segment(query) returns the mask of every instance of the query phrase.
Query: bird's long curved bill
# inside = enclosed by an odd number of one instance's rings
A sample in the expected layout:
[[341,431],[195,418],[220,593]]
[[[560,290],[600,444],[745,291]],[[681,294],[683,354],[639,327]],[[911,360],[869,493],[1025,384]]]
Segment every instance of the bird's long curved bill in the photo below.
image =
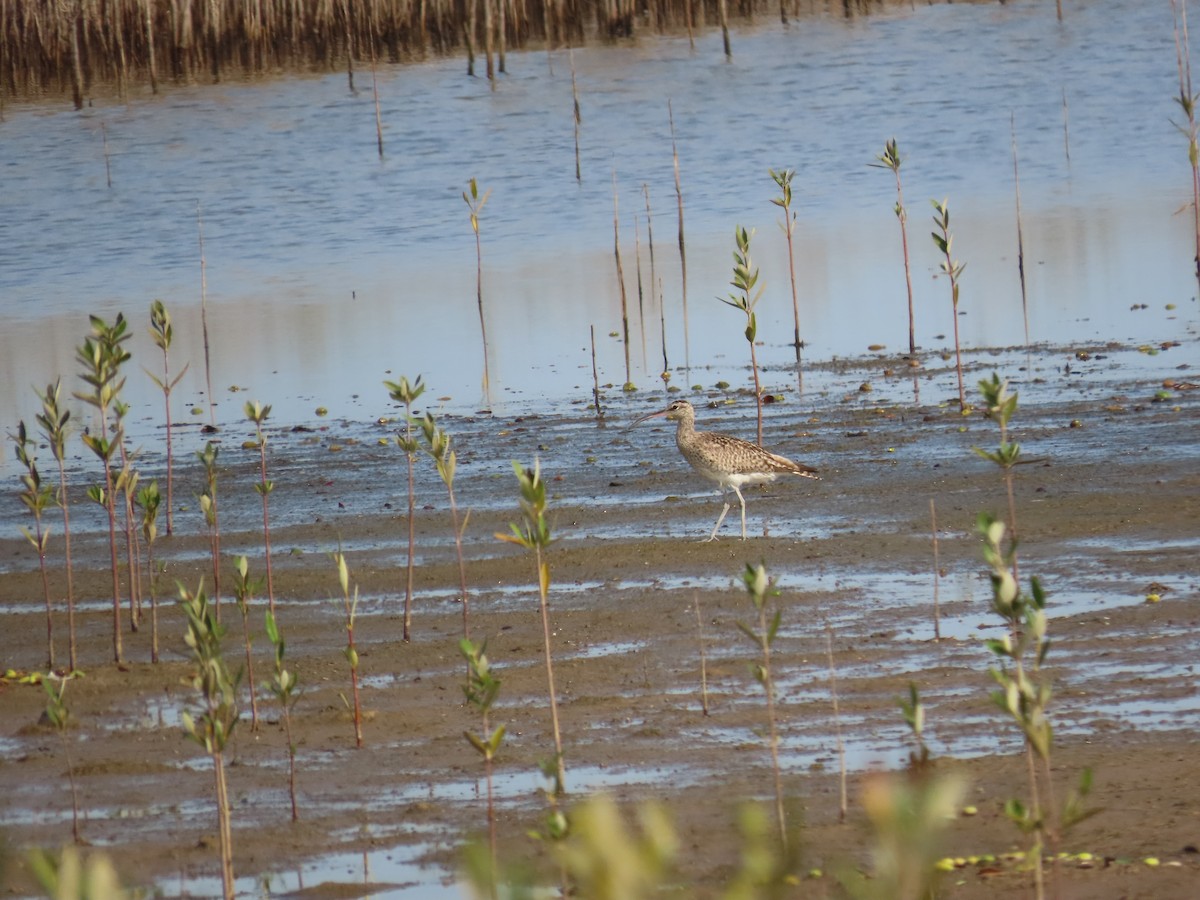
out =
[[627,426],[626,425],[626,430],[630,429],[652,418],[666,415],[669,411],[669,409],[658,410],[644,415],[636,419]]

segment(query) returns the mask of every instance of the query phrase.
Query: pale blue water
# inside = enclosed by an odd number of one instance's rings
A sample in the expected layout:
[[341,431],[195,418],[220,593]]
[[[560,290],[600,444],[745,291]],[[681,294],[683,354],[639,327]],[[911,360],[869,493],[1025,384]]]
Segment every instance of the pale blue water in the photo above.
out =
[[[314,407],[368,420],[389,409],[382,378],[420,374],[451,410],[484,406],[473,239],[462,194],[470,177],[492,192],[483,213],[484,298],[495,409],[546,408],[590,395],[589,327],[595,327],[601,381],[625,381],[613,247],[613,175],[616,171],[634,382],[652,389],[663,366],[657,301],[652,289],[643,184],[652,200],[656,279],[662,284],[669,365],[683,367],[685,350],[668,102],[673,106],[682,177],[689,270],[687,361],[705,374],[675,380],[749,382],[741,315],[716,301],[728,291],[735,224],[758,229],[751,247],[766,289],[758,308],[761,361],[785,389],[793,324],[785,242],[767,168],[793,167],[801,326],[809,360],[859,355],[871,344],[906,349],[907,318],[892,174],[869,166],[891,136],[901,145],[920,346],[946,348],[952,329],[949,295],[931,239],[930,198],[950,198],[956,257],[964,262],[960,324],[966,346],[1022,343],[1009,115],[1018,129],[1032,340],[1056,342],[1180,339],[1197,322],[1186,142],[1173,125],[1178,80],[1168,6],[1112,0],[1072,8],[1061,26],[1041,3],[945,5],[855,19],[821,18],[735,31],[733,63],[721,59],[719,34],[702,35],[693,54],[685,38],[641,38],[634,46],[582,48],[574,53],[582,107],[582,185],[574,180],[569,62],[564,53],[516,55],[494,93],[483,80],[467,80],[458,58],[383,70],[379,73],[387,156],[377,158],[371,91],[349,95],[344,76],[298,77],[246,85],[195,86],[74,112],[66,104],[10,109],[0,131],[0,422],[34,415],[33,386],[62,375],[76,389],[74,349],[88,330],[87,313],[128,315],[135,333],[126,398],[135,404],[131,428],[152,434],[161,417],[158,390],[136,366],[161,364],[145,332],[150,301],[162,297],[176,316],[175,368],[192,364],[175,397],[178,418],[203,399],[197,206],[203,214],[214,388],[220,422],[238,421],[247,396],[274,404],[276,421],[311,420]],[[634,223],[638,218],[646,315],[645,357],[638,319]],[[111,152],[113,188],[106,187],[101,123]],[[1063,90],[1069,103],[1070,163],[1064,147]]]

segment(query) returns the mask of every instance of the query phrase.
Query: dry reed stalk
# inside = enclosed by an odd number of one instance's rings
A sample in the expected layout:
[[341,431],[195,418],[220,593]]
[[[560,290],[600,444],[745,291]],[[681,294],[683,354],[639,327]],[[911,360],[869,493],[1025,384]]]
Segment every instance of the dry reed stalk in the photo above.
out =
[[371,58],[372,88],[373,92],[375,120],[376,125],[378,154],[381,161],[384,157],[384,145],[382,133],[381,112],[377,78],[377,69],[374,49],[372,47]]
[[827,664],[828,662],[830,688],[834,720],[836,743],[839,762],[839,788],[840,794],[839,821],[845,821],[848,810],[847,777],[846,757],[840,719],[840,710],[836,679],[836,675],[832,647],[832,628],[827,620],[825,626]]
[[933,555],[933,573],[934,577],[933,594],[934,616],[934,636],[936,642],[940,642],[940,574],[939,544],[936,514],[935,500],[930,498],[929,505],[930,509]]
[[1069,110],[1066,90],[1064,85],[1062,92],[1062,108],[1063,124],[1064,146],[1065,157],[1068,169],[1070,169],[1070,146],[1069,123]]
[[634,218],[635,234],[635,263],[639,318],[639,328],[641,340],[642,359],[641,363],[644,370],[647,364],[647,350],[644,301],[645,297],[641,261],[640,227],[639,218],[635,214]]
[[111,166],[110,159],[109,146],[107,140],[106,124],[101,120],[102,143],[105,163],[107,188],[111,189],[112,185]]
[[590,332],[591,358],[593,378],[593,397],[597,415],[598,424],[604,425],[604,416],[603,409],[601,404],[596,353],[595,334],[594,325],[589,325]]
[[571,72],[571,81],[573,101],[574,139],[575,163],[575,174],[577,183],[581,183],[580,146],[579,142],[581,127],[581,111],[576,79],[576,72],[573,57],[573,49],[569,49],[569,57]]
[[[685,353],[685,371],[690,373],[690,350],[687,293],[687,272],[684,227],[684,203],[681,187],[680,168],[673,119],[672,103],[668,99],[668,109],[671,137],[675,186],[677,198],[678,220],[678,242],[681,271],[681,284]],[[664,362],[665,360],[665,342],[664,344]]]
[[205,366],[206,387],[210,421],[209,429],[216,432],[214,405],[211,374],[209,334],[207,324],[207,313],[206,298],[207,294],[206,265],[204,242],[203,225],[200,204],[197,200],[197,217],[199,248],[201,291],[201,313]]
[[732,59],[731,45],[728,24],[727,4],[726,0],[718,0],[718,6],[719,18],[722,35],[724,55],[727,60]]
[[1025,344],[1028,350],[1030,341],[1024,247],[1023,242],[1022,216],[1017,145],[1015,127],[1015,113],[1010,113],[1010,123],[1013,163],[1016,212],[1016,221],[1018,252],[1018,269],[1022,303]]
[[621,306],[625,371],[625,383],[627,387],[632,384],[629,343],[629,327],[627,301],[627,294],[625,286],[622,261],[620,252],[618,212],[618,197],[615,167],[612,172],[613,192],[613,203],[614,251],[617,277],[621,301]]

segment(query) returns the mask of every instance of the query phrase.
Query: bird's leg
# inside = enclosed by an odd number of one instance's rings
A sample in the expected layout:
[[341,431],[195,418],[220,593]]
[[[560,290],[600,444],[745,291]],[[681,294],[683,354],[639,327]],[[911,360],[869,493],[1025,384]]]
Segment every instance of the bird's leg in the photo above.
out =
[[718,518],[716,523],[709,537],[703,542],[710,542],[716,539],[717,533],[726,515],[731,507],[731,504],[725,500],[726,495],[724,491],[722,493],[722,500],[725,501],[722,511]]
[[741,509],[741,518],[742,540],[746,541],[746,511],[744,498],[738,486],[736,485],[731,485],[739,500]]

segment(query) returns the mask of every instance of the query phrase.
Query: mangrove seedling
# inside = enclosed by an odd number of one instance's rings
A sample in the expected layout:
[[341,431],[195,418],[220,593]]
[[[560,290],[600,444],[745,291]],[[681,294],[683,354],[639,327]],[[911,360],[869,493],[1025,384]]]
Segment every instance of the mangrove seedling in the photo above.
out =
[[469,600],[467,591],[462,539],[469,520],[469,512],[463,519],[460,526],[454,489],[454,482],[457,458],[456,453],[452,448],[450,435],[439,427],[431,414],[427,412],[420,423],[427,451],[434,460],[437,470],[447,489],[454,533],[463,616],[463,637],[469,638]]
[[406,571],[406,582],[402,633],[404,642],[411,641],[411,622],[415,564],[415,493],[414,470],[415,457],[419,449],[419,444],[413,433],[414,419],[411,406],[425,390],[420,375],[412,382],[402,376],[398,382],[383,381],[392,400],[404,404],[405,412],[405,427],[403,433],[397,433],[395,440],[406,456],[408,496],[408,547]]
[[1015,552],[1018,533],[1017,528],[1014,485],[1014,468],[1021,463],[1021,444],[1007,440],[1010,421],[1017,408],[1019,395],[1015,392],[1009,393],[1007,379],[1003,380],[994,372],[990,379],[982,379],[978,383],[984,402],[984,415],[997,423],[1000,433],[1000,443],[994,451],[977,447],[973,448],[979,456],[994,463],[1002,470],[1006,489],[1008,512],[1008,538],[1012,549],[1013,577],[1019,578],[1018,562]]
[[[772,198],[771,202],[783,210],[783,219],[780,224],[786,236],[788,251],[789,270],[794,317],[794,345],[796,361],[798,391],[802,391],[803,381],[802,376],[801,357],[803,344],[800,334],[800,323],[794,253],[794,237],[797,215],[791,208],[792,194],[792,180],[795,173],[794,169],[775,170],[770,168],[768,172],[782,192],[778,198]],[[781,15],[786,17],[781,4]]]
[[951,292],[957,377],[958,383],[960,410],[965,414],[968,410],[964,388],[958,318],[959,296],[959,279],[966,265],[954,259],[952,253],[953,235],[950,228],[950,217],[947,199],[940,202],[931,201],[936,213],[933,219],[937,230],[931,233],[934,243],[945,258],[940,264],[939,269],[948,276]]
[[203,748],[213,763],[215,797],[217,806],[220,856],[224,900],[235,900],[231,814],[224,762],[225,751],[240,717],[237,701],[239,676],[231,676],[224,659],[221,644],[225,629],[216,619],[205,594],[202,580],[195,593],[179,585],[180,601],[186,614],[188,623],[185,640],[191,651],[195,669],[189,681],[199,696],[201,708],[196,716],[186,710],[181,714],[185,734]]
[[182,370],[172,379],[170,372],[169,359],[169,351],[173,338],[173,328],[170,314],[161,300],[155,299],[151,306],[149,331],[154,343],[162,350],[163,364],[163,374],[161,379],[147,369],[144,369],[150,377],[160,388],[164,397],[166,440],[167,491],[166,496],[166,533],[169,537],[173,532],[173,456],[171,407],[170,398],[172,390],[184,376],[190,364],[185,364]]
[[548,610],[548,595],[551,579],[548,562],[544,558],[544,552],[553,541],[550,528],[545,516],[546,502],[546,487],[540,471],[540,464],[536,459],[533,469],[526,469],[514,460],[513,468],[519,482],[521,518],[520,523],[510,523],[510,533],[496,533],[496,539],[517,545],[533,553],[538,583],[539,601],[543,634],[544,659],[546,668],[552,728],[555,750],[553,762],[553,798],[558,797],[565,793],[565,771],[556,695],[551,646],[551,633]]
[[742,579],[757,615],[756,628],[751,627],[740,621],[736,622],[737,627],[758,648],[761,655],[760,660],[751,670],[765,692],[768,724],[768,748],[771,756],[775,797],[775,807],[781,847],[786,851],[788,842],[781,771],[778,748],[779,744],[774,685],[771,664],[771,650],[781,622],[781,610],[777,607],[768,619],[768,598],[780,595],[761,563],[757,566],[746,565]]
[[158,631],[157,596],[155,585],[154,544],[158,536],[157,519],[161,503],[161,497],[156,480],[137,491],[137,502],[142,510],[142,532],[147,544],[147,559],[148,579],[151,609],[151,662],[158,663]]
[[131,357],[120,345],[128,338],[126,321],[120,313],[111,326],[98,316],[90,315],[91,332],[76,350],[76,359],[82,365],[81,378],[91,388],[91,392],[75,392],[76,397],[98,411],[98,426],[95,432],[85,429],[82,438],[84,443],[103,464],[105,484],[89,489],[89,496],[104,507],[107,515],[112,586],[114,662],[123,662],[120,602],[121,596],[117,553],[114,460],[114,454],[123,440],[119,425],[116,432],[110,437],[110,411],[126,380],[120,374],[120,366]]
[[341,590],[341,607],[344,617],[347,636],[347,644],[343,652],[349,664],[353,699],[353,718],[356,746],[361,748],[363,744],[362,723],[358,672],[359,656],[355,646],[354,629],[359,599],[359,590],[356,584],[351,594],[349,573],[344,554],[340,549],[331,554],[337,567],[339,585]]
[[494,761],[505,734],[505,725],[499,725],[493,730],[490,725],[491,708],[498,694],[501,682],[492,672],[486,653],[486,642],[477,645],[463,637],[459,643],[460,652],[468,663],[468,676],[463,686],[466,702],[479,713],[481,720],[481,732],[477,734],[470,731],[464,731],[464,736],[480,755],[484,764],[486,784],[486,808],[492,869],[497,870],[497,839],[494,803],[493,776]]
[[[289,776],[289,789],[292,821],[298,821],[298,809],[296,791],[296,746],[292,736],[290,712],[299,695],[297,677],[284,666],[285,642],[274,615],[267,611],[265,615],[265,626],[267,635],[273,646],[274,669],[271,680],[264,684],[276,698],[280,704],[288,750]],[[240,564],[245,562],[245,556],[238,560]]]
[[1062,832],[1099,811],[1083,806],[1091,787],[1091,771],[1084,768],[1077,788],[1070,793],[1061,808],[1056,805],[1051,768],[1053,730],[1047,714],[1052,694],[1050,678],[1041,671],[1050,646],[1045,592],[1036,576],[1031,578],[1028,594],[1022,590],[1015,575],[1015,544],[1005,545],[1005,524],[987,513],[981,513],[975,526],[983,542],[983,554],[992,587],[991,608],[1007,624],[1010,634],[984,642],[998,663],[989,672],[1000,688],[991,695],[994,703],[1011,717],[1024,736],[1029,792],[1028,804],[1013,797],[1006,803],[1005,814],[1033,843],[1026,856],[1038,862],[1034,867],[1035,891],[1039,899],[1046,896],[1041,861],[1047,842],[1055,860]]
[[760,286],[755,290],[758,280],[758,269],[754,267],[750,255],[750,242],[753,232],[739,226],[735,228],[736,247],[734,254],[733,279],[730,283],[736,290],[725,298],[718,298],[724,303],[742,311],[746,317],[745,337],[749,343],[757,414],[757,443],[761,447],[763,434],[762,407],[762,393],[755,348],[757,321],[754,309],[763,292],[765,286]]
[[257,447],[260,459],[260,481],[254,485],[262,500],[267,592],[270,611],[275,613],[271,552],[269,518],[269,496],[276,484],[267,478],[266,453],[266,437],[262,426],[270,414],[271,406],[262,404],[258,401],[248,401],[244,408],[247,419],[255,424]]
[[252,599],[262,588],[262,579],[250,579],[248,572],[248,560],[243,554],[235,559],[234,568],[235,575],[234,586],[234,595],[241,616],[243,628],[243,638],[252,717],[251,724],[251,731],[258,731],[258,714],[256,696],[256,685],[253,665],[252,642],[249,627],[249,610]]
[[463,200],[468,206],[471,227],[475,237],[477,256],[477,301],[483,349],[483,386],[485,397],[490,398],[489,352],[482,295],[482,261],[479,219],[492,190],[485,191],[481,198],[476,179],[472,177],[468,183],[468,189],[463,192]]
[[220,535],[217,484],[218,473],[217,462],[220,447],[214,442],[208,441],[203,451],[196,451],[196,456],[202,464],[205,474],[205,487],[199,496],[199,506],[204,516],[208,536],[213,575],[213,600],[217,621],[220,621],[221,592],[220,587]]
[[898,151],[897,143],[894,138],[886,142],[884,153],[875,158],[879,161],[870,165],[891,170],[895,176],[897,197],[894,210],[900,227],[908,308],[909,336],[909,354],[914,360],[916,355],[914,310],[911,268],[907,237],[907,212],[904,204],[901,175],[902,158]]
[[60,677],[51,671],[40,677],[41,682],[47,697],[45,712],[46,718],[59,735],[67,765],[72,801],[72,831],[73,841],[77,844],[81,843],[78,796],[69,744],[66,733],[70,720],[70,711],[65,700],[65,690],[68,682],[74,678],[83,677],[83,671],[73,670],[70,674]]
[[34,518],[35,526],[33,532],[27,526],[21,526],[21,531],[37,552],[45,602],[48,664],[50,671],[56,667],[53,626],[52,603],[46,564],[46,552],[50,534],[50,527],[43,524],[43,513],[53,502],[53,488],[42,483],[36,461],[30,454],[30,448],[36,443],[28,437],[25,422],[20,420],[16,434],[8,435],[15,443],[16,457],[26,470],[20,477],[23,487],[19,494],[20,499]]
[[136,454],[127,451],[123,422],[131,406],[117,398],[112,403],[121,440],[117,443],[120,454],[120,466],[115,487],[122,497],[127,566],[129,581],[129,602],[131,631],[137,632],[140,626],[142,613],[140,550],[140,539],[137,532],[134,511],[138,481],[141,476],[133,464]]
[[909,753],[908,770],[915,774],[924,771],[929,764],[930,754],[924,738],[925,708],[921,700],[918,688],[914,682],[909,682],[909,698],[901,697],[898,702],[905,723],[909,729],[916,748]]
[[73,562],[72,564],[68,485],[65,466],[67,427],[71,412],[60,408],[61,379],[57,379],[52,385],[48,385],[44,393],[38,395],[43,409],[36,417],[44,437],[57,463],[59,472],[59,484],[54,500],[62,511],[67,590],[68,643],[70,670],[76,669],[76,637],[74,611]]

